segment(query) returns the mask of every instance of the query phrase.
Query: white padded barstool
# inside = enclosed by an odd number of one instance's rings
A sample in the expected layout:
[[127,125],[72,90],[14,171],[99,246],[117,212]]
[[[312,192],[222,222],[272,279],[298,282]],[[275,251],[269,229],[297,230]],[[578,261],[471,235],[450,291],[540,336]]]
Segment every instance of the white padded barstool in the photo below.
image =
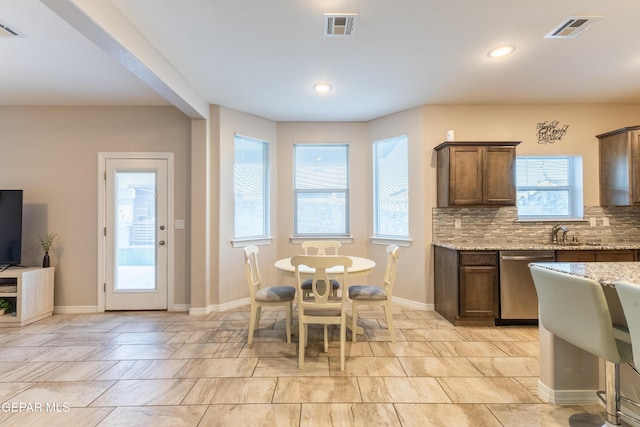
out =
[[619,363],[628,363],[632,358],[629,334],[613,326],[607,302],[601,284],[596,281],[531,265],[530,269],[539,300],[540,321],[544,328],[556,336],[576,346],[605,360],[605,403],[607,415],[606,422],[611,425],[620,425],[620,404]]
[[[621,303],[629,332],[631,341],[633,357],[633,363],[636,370],[640,369],[640,284],[634,283],[627,281],[620,281],[615,283],[615,287]],[[622,416],[632,419],[635,423],[640,424],[640,419],[625,413],[621,413]],[[637,402],[621,397],[621,399],[637,407],[640,406]]]

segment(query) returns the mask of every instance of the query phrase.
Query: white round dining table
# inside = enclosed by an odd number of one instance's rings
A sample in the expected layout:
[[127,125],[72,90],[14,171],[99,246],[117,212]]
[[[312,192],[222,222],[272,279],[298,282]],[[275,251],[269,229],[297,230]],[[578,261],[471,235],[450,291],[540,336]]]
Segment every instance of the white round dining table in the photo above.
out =
[[[348,268],[347,273],[348,271],[349,276],[355,275],[368,274],[376,265],[373,260],[361,257],[352,256],[348,256],[353,262],[352,266]],[[291,257],[282,259],[275,261],[274,266],[278,269],[290,275],[295,275],[295,268],[291,263]],[[301,274],[308,275],[312,275],[315,269],[302,265],[301,264],[300,269]],[[342,274],[342,266],[337,266],[327,270],[328,275],[335,274]]]
[[[352,266],[347,269],[349,276],[365,275],[369,273],[376,265],[374,261],[363,257],[348,256],[353,262]],[[282,271],[289,276],[295,276],[295,268],[291,263],[291,257],[277,260],[274,265],[277,269]],[[309,276],[314,273],[314,269],[301,264],[300,269],[301,275]],[[341,266],[337,266],[326,270],[328,274],[342,274],[343,270]],[[364,333],[363,328],[359,325],[355,331],[360,334]],[[347,328],[351,329],[351,322],[350,317],[348,314]]]

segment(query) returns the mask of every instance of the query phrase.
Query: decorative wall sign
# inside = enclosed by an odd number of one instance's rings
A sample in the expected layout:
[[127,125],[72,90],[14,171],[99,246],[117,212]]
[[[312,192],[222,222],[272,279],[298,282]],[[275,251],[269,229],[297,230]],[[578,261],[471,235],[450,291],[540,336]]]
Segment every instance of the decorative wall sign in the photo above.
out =
[[554,143],[562,139],[566,134],[569,126],[570,125],[566,124],[561,127],[557,127],[559,122],[556,120],[551,122],[547,121],[536,124],[538,143],[541,144]]

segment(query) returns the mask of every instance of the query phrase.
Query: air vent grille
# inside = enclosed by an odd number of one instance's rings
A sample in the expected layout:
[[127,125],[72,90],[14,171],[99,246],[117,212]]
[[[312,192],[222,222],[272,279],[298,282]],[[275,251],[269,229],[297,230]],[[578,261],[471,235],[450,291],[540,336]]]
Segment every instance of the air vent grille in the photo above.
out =
[[20,35],[18,32],[11,28],[7,25],[0,22],[0,38],[11,37],[19,37]]
[[324,14],[324,37],[347,36],[354,34],[357,14],[345,13],[340,14]]
[[589,27],[592,23],[601,18],[601,16],[581,16],[583,17],[573,16],[568,18],[546,35],[545,38],[572,38],[577,36],[581,32]]

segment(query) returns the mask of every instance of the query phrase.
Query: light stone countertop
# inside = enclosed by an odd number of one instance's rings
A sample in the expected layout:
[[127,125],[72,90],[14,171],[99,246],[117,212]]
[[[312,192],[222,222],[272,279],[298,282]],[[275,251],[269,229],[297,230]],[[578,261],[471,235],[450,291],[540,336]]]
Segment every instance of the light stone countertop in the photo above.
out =
[[640,284],[640,262],[601,262],[575,263],[555,262],[553,263],[533,263],[530,265],[536,265],[547,269],[587,278],[598,281],[603,285],[613,287],[616,281],[625,280]]
[[485,241],[469,241],[462,240],[453,242],[433,242],[432,245],[455,250],[557,250],[633,250],[640,249],[640,243],[627,242],[613,243],[589,242],[546,243],[544,242],[507,242]]

